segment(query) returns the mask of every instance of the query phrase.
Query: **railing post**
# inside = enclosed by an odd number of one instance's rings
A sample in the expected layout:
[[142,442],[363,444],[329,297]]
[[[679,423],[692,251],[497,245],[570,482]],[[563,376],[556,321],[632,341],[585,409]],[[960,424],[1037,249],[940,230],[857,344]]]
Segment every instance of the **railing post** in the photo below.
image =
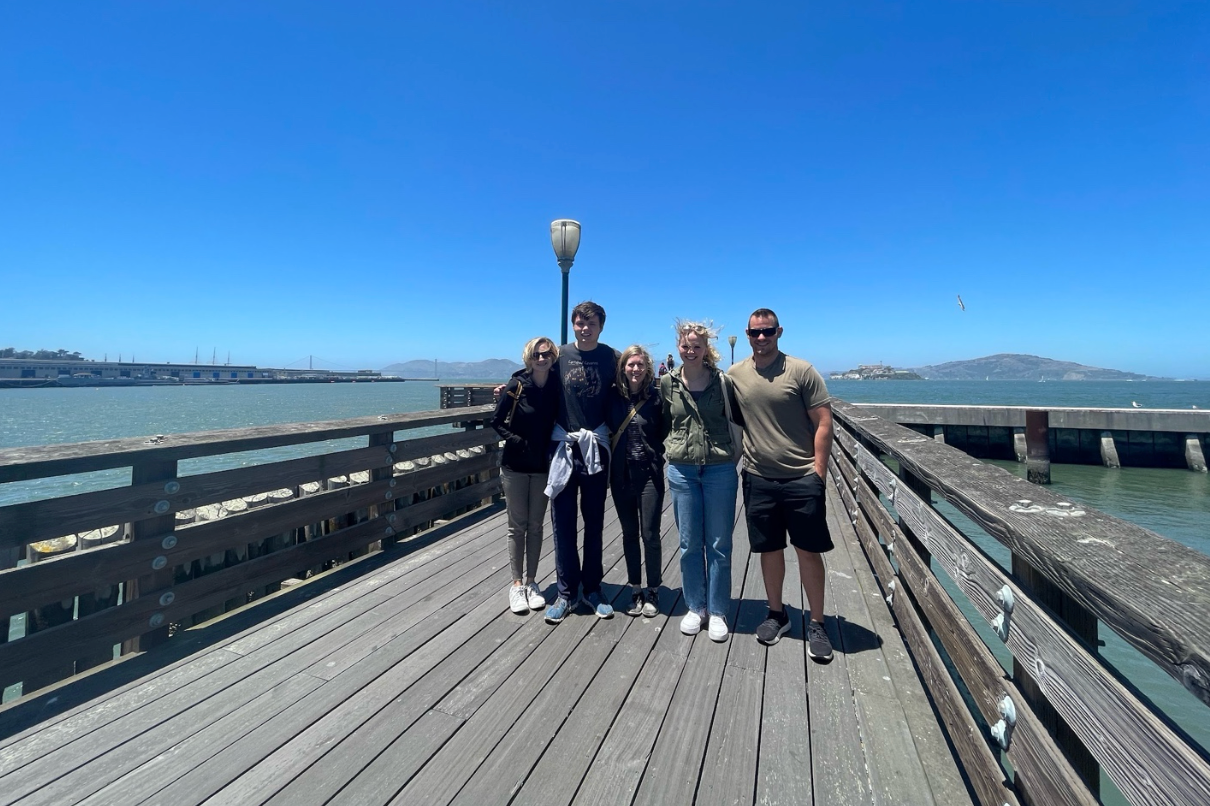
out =
[[[374,466],[370,472],[370,483],[393,479],[394,475],[394,462],[392,456],[394,452],[394,432],[383,432],[368,435],[368,447],[380,447],[384,450],[383,464]],[[371,520],[382,515],[394,512],[396,508],[395,496],[391,495],[381,504],[377,504],[370,508],[368,515]],[[381,540],[381,545],[384,550],[394,545],[399,541],[392,525],[389,534],[384,534]]]
[[[924,481],[900,464],[898,475],[901,483],[915,493],[925,505],[932,506],[932,490]],[[930,563],[931,553],[926,546],[913,531],[903,518],[899,515],[897,524],[907,538],[921,560],[926,566]]]
[[1050,484],[1051,478],[1049,444],[1048,410],[1031,410],[1026,411],[1026,425],[1025,430],[1027,461],[1027,481],[1038,484]]
[[[163,501],[167,504],[168,497],[175,491],[177,474],[177,461],[150,461],[132,466],[131,486],[163,481]],[[173,586],[175,579],[174,568],[169,564],[158,570],[148,569],[148,573],[126,583],[124,601],[128,602],[138,597],[151,595]],[[162,614],[154,613],[148,623],[146,633],[123,641],[122,654],[146,650],[166,642],[169,637],[169,624]],[[129,524],[130,541],[161,539],[173,532],[175,525],[175,514],[170,511],[160,515]]]
[[[1100,767],[1096,760],[1073,731],[1049,703],[1026,666],[1013,658],[1013,679],[1039,719],[1053,737],[1073,768],[1093,793],[1099,797]],[[1098,621],[1090,612],[1061,590],[1027,562],[1014,553],[1012,557],[1012,572],[1021,586],[1036,601],[1046,605],[1067,625],[1074,634],[1085,642],[1089,653],[1095,656],[1098,650]],[[1033,803],[1026,792],[1022,802]],[[1017,786],[1020,791],[1022,785],[1018,777]]]

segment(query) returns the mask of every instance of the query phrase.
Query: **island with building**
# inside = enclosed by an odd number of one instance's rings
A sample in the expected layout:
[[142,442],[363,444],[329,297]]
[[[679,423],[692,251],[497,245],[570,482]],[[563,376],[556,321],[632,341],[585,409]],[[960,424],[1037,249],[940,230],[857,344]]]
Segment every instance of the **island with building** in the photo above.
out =
[[872,365],[860,365],[856,368],[841,372],[830,372],[830,380],[924,380],[921,376],[912,370],[895,368],[891,366],[879,363]]

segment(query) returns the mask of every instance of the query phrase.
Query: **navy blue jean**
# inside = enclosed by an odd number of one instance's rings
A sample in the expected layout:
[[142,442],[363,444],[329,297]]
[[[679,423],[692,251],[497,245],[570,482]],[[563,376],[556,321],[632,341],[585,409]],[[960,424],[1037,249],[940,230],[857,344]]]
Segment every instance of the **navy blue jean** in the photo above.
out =
[[[582,586],[584,595],[600,592],[603,573],[603,524],[609,474],[607,463],[603,463],[602,471],[588,476],[580,467],[573,471],[566,487],[551,502],[552,528],[555,554],[558,594],[574,603],[578,597]],[[577,547],[577,497],[584,522],[583,557],[582,565]]]

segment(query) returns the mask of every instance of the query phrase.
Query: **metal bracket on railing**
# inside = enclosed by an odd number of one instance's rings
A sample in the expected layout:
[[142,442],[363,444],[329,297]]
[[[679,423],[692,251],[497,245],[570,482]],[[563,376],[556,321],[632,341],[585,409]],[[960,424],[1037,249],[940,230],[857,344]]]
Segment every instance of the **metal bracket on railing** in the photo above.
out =
[[998,722],[991,726],[990,731],[992,736],[1003,750],[1009,750],[1011,743],[1012,735],[1017,719],[1014,701],[1006,694],[999,703],[999,711],[1001,718]]
[[1011,617],[1015,602],[1012,590],[1006,585],[997,593],[997,599],[1001,606],[1001,612],[991,621],[991,625],[1001,640],[1007,642],[1011,623]]
[[886,603],[890,606],[893,606],[894,593],[897,586],[897,579],[892,579],[887,586],[889,593],[885,598]]

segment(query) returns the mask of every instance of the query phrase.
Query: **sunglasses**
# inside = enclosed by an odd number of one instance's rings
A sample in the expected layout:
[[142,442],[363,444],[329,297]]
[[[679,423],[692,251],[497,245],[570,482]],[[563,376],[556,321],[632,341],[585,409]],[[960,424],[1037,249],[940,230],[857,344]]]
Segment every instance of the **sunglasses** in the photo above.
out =
[[767,338],[772,338],[776,335],[778,328],[776,327],[767,327],[765,328],[750,328],[746,330],[747,335],[752,338],[763,336]]
[[545,351],[535,351],[531,354],[531,358],[535,360],[548,359],[552,359],[554,354],[550,349]]

